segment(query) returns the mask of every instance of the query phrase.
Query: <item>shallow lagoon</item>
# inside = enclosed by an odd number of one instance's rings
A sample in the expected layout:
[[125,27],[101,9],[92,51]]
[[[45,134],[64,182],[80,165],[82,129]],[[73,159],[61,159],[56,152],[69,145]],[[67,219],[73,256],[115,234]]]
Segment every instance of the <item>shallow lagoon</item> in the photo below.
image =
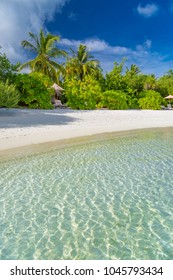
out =
[[173,259],[173,140],[173,130],[163,129],[155,132],[148,131],[134,135],[127,135],[99,141],[58,149],[54,148],[48,152],[16,158],[7,161],[3,160],[0,164],[0,259],[142,259]]

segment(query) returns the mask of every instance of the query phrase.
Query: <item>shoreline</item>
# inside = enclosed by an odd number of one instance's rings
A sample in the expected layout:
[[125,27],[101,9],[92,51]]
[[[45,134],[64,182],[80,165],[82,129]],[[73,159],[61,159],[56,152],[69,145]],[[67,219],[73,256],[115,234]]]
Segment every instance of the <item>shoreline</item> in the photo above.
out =
[[123,137],[130,137],[137,136],[148,133],[157,133],[161,131],[167,133],[171,131],[173,131],[173,127],[159,127],[157,128],[148,128],[138,129],[128,130],[122,131],[110,132],[95,134],[87,136],[77,137],[61,140],[56,140],[54,141],[37,144],[33,144],[25,146],[21,146],[16,148],[12,148],[3,150],[0,150],[0,163],[7,160],[18,159],[28,156],[31,156],[49,152],[56,150],[57,151],[58,150],[84,145],[91,143],[114,139],[116,138]]
[[147,129],[168,128],[173,127],[173,110],[163,110],[156,111],[148,110],[130,110],[120,111],[102,110],[80,111],[66,109],[44,110],[14,109],[0,109],[0,154],[10,154],[10,150],[16,150],[24,149],[30,146],[37,148],[40,145],[50,145],[56,142],[78,142],[80,137],[82,142],[82,138],[100,138],[104,134],[109,134],[113,133],[122,134],[123,132],[130,133],[130,131]]

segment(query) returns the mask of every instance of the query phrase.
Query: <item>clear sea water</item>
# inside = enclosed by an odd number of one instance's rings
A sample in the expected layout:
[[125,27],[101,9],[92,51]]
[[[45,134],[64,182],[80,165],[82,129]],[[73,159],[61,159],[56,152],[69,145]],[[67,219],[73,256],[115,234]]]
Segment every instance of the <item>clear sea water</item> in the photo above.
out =
[[173,259],[173,130],[161,130],[154,132],[148,131],[134,135],[122,136],[106,140],[58,149],[53,149],[49,152],[0,161],[0,259],[95,259],[99,260],[104,259],[160,259]]

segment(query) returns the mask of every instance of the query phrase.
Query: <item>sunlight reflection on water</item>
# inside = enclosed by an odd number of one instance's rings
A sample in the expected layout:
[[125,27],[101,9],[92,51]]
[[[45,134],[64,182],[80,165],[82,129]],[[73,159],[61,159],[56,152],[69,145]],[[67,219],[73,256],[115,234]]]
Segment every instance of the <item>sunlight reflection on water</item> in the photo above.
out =
[[0,162],[0,229],[0,259],[142,259],[173,259],[173,180],[173,134],[172,130],[160,130],[160,132],[152,132],[131,136],[127,136],[70,147],[59,150],[53,150],[46,153],[28,156],[18,159]]

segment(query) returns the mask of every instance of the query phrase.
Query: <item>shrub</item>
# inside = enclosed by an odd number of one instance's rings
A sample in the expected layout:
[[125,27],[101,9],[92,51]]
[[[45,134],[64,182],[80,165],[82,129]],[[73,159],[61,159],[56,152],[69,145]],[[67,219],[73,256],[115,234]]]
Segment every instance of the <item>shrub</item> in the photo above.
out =
[[19,105],[24,106],[28,106],[29,108],[38,109],[49,109],[53,108],[53,107],[51,103],[51,93],[44,84],[40,78],[35,73],[33,74],[21,74],[17,76],[15,81],[17,89],[21,92],[20,98]]
[[123,110],[128,108],[126,100],[126,96],[124,92],[120,91],[108,90],[110,91],[105,91],[102,96],[101,100],[98,105],[99,108],[105,107],[109,109],[116,110]]
[[126,95],[126,100],[128,108],[133,109],[137,109],[139,108],[139,104],[138,103],[139,97],[137,96],[135,91],[131,89],[130,89],[125,93]]
[[138,104],[139,102],[139,107],[142,109],[148,109],[157,110],[161,109],[161,104],[163,103],[163,99],[160,94],[160,93],[157,92],[153,90],[147,90],[149,91],[145,91],[141,93],[143,96],[143,97],[139,99]]
[[4,107],[9,108],[15,107],[18,104],[19,100],[19,92],[17,91],[15,86],[11,84],[11,86],[8,81],[4,82],[6,83],[0,82],[0,107]]
[[85,76],[83,80],[78,80],[74,78],[68,79],[65,82],[63,86],[65,90],[65,94],[67,99],[67,105],[74,109],[78,109],[85,110],[95,109],[101,97],[101,88],[98,82],[92,77],[88,75],[89,76]]

